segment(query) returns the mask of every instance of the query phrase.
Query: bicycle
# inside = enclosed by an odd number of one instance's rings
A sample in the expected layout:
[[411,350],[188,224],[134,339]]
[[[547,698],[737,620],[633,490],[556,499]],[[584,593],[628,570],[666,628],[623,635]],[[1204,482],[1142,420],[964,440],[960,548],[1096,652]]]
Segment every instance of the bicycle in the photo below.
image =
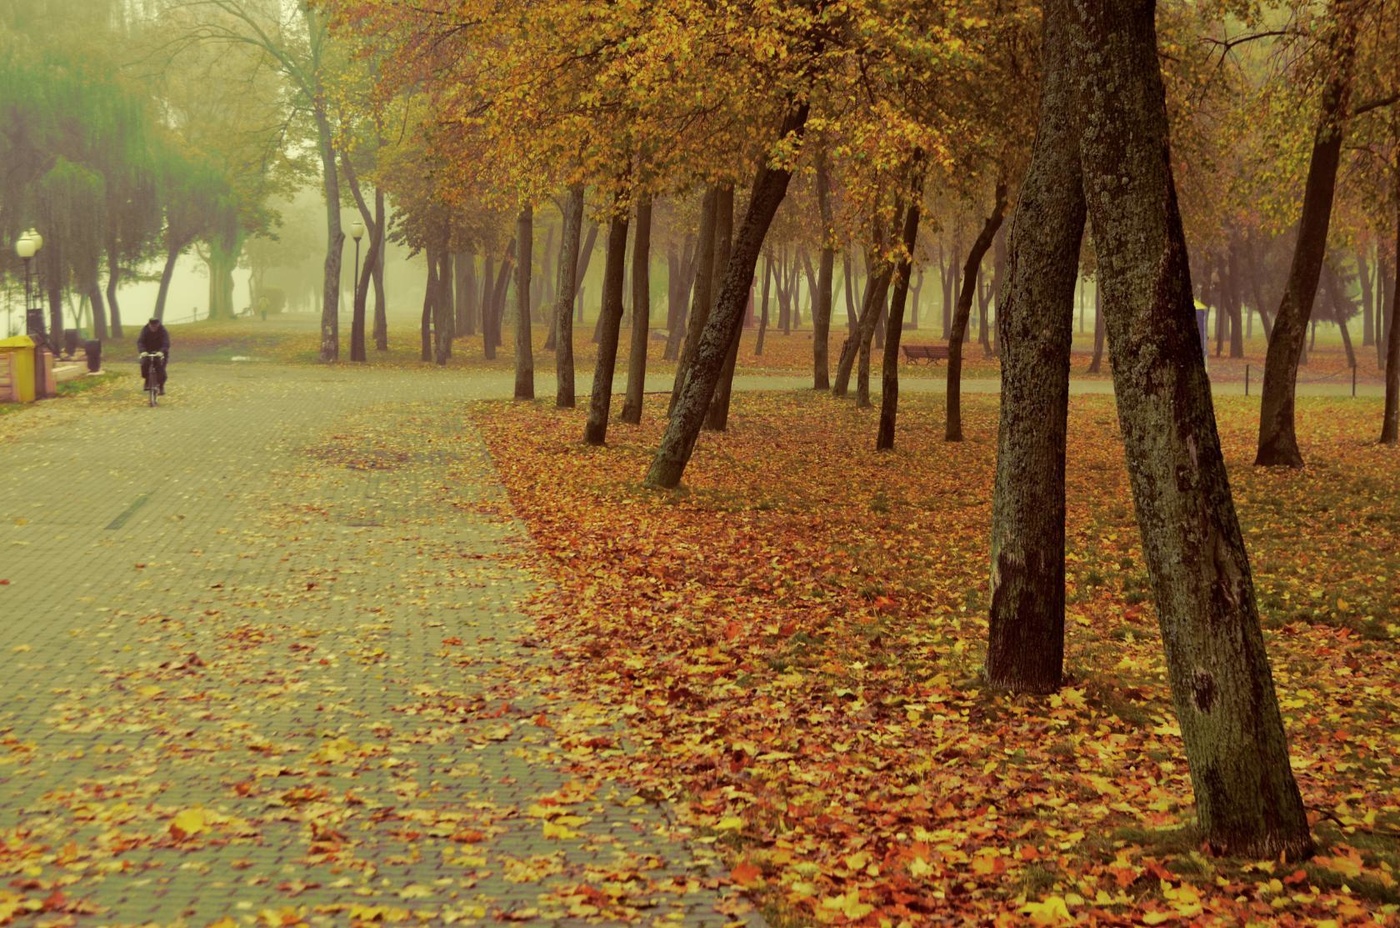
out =
[[153,407],[158,405],[158,398],[161,392],[160,375],[164,362],[165,355],[161,352],[140,352],[139,357],[142,361],[150,358],[150,362],[147,366],[147,372],[145,388],[148,395],[149,405]]

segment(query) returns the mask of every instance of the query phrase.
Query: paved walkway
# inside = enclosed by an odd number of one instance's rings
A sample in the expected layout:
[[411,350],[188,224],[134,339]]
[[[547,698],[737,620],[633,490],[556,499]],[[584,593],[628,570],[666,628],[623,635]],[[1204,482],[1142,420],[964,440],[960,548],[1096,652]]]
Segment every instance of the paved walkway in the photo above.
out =
[[[37,418],[0,445],[0,877],[0,924],[163,925],[422,923],[762,925],[741,898],[723,896],[707,840],[676,828],[666,808],[589,777],[589,753],[612,748],[605,721],[549,688],[549,653],[534,642],[517,603],[538,590],[523,568],[530,542],[503,496],[481,442],[462,421],[461,405],[478,387],[462,372],[351,371],[266,364],[183,364],[173,368],[170,395],[159,409],[147,409],[136,390],[69,401],[85,413]],[[578,736],[593,721],[597,738]]]

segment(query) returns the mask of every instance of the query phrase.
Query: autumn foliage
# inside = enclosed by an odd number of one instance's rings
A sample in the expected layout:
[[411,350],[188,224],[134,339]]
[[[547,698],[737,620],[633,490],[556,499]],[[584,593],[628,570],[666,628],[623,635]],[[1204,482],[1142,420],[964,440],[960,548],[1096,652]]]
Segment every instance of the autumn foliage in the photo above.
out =
[[726,434],[704,434],[681,493],[650,492],[639,487],[665,410],[648,407],[642,427],[616,430],[607,449],[578,446],[580,414],[519,405],[476,410],[514,504],[530,528],[548,586],[530,605],[574,695],[627,722],[625,749],[600,751],[593,774],[627,777],[646,795],[678,800],[686,818],[726,850],[733,881],[755,893],[773,924],[1083,923],[1112,924],[1314,924],[1393,919],[1400,896],[1393,873],[1400,798],[1396,796],[1394,607],[1400,595],[1394,455],[1364,442],[1377,415],[1372,401],[1301,400],[1301,420],[1313,467],[1287,475],[1250,469],[1252,402],[1220,399],[1221,431],[1250,550],[1295,769],[1321,851],[1309,864],[1236,863],[1208,856],[1193,833],[1190,780],[1171,708],[1111,397],[1075,397],[1070,422],[1067,689],[1043,699],[989,692],[979,678],[985,644],[986,541],[995,450],[995,398],[969,398],[964,443],[946,444],[932,398],[907,397],[898,451],[873,452],[874,418],[822,395],[743,395]]

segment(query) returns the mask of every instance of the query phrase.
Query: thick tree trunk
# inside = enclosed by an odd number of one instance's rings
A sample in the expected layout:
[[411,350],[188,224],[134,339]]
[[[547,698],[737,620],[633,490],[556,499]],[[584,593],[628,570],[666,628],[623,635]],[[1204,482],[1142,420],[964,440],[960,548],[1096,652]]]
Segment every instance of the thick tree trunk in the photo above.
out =
[[516,235],[518,259],[516,266],[516,291],[515,370],[514,400],[533,400],[535,396],[531,306],[530,301],[531,285],[533,233],[533,209],[527,205],[518,214]]
[[1266,859],[1306,857],[1313,851],[1306,814],[1290,769],[1286,739],[1260,629],[1248,560],[1232,501],[1196,328],[1187,251],[1171,173],[1165,94],[1159,70],[1153,0],[1083,0],[1072,8],[1079,17],[1075,59],[1081,63],[1082,160],[1086,195],[1103,282],[1105,314],[1126,457],[1166,655],[1166,663],[1196,799],[1198,821],[1206,842],[1217,851]]
[[713,289],[715,261],[715,235],[716,211],[720,190],[718,186],[710,186],[704,195],[699,226],[699,240],[694,284],[685,338],[677,364],[668,413],[673,412],[679,400],[688,370],[708,319]]
[[[725,185],[716,206],[716,220],[715,271],[712,293],[717,294],[721,291],[732,248],[734,200],[732,185]],[[739,325],[736,329],[713,393],[711,404],[702,427],[714,431],[722,431],[726,428],[730,393],[737,354],[742,335],[742,316]]]
[[962,284],[950,334],[947,376],[945,441],[963,441],[960,396],[963,345],[965,341],[972,301],[979,277],[981,263],[1001,225],[1006,204],[1007,191],[1006,182],[999,180],[995,187],[994,206],[971,248],[963,270]]
[[[757,173],[744,219],[739,230],[715,308],[707,322],[686,377],[681,394],[646,479],[646,484],[653,487],[674,488],[679,484],[698,437],[730,344],[740,328],[749,297],[756,263],[775,214],[785,196],[791,175],[787,170],[771,167],[765,162]],[[803,102],[790,105],[779,134],[780,138],[799,142],[810,106]]]
[[899,349],[913,257],[915,251],[923,197],[925,152],[917,147],[911,157],[910,205],[906,212],[901,240],[903,248],[894,273],[894,289],[890,300],[882,362],[882,399],[876,445],[877,450],[893,450],[895,443],[899,390]]
[[1326,84],[1304,194],[1302,214],[1287,287],[1274,321],[1265,366],[1256,465],[1302,467],[1303,461],[1295,433],[1295,399],[1297,375],[1325,253],[1346,116],[1350,99],[1357,30],[1357,16],[1352,13],[1361,0],[1332,0],[1333,26],[1326,44],[1332,64]]
[[997,310],[998,341],[1001,352],[1002,386],[990,548],[990,605],[986,677],[993,687],[1021,692],[1054,692],[1062,683],[1064,643],[1065,460],[1069,370],[1075,291],[1085,211],[1079,160],[1069,31],[1070,0],[1048,0],[1045,8],[1042,59],[1045,63],[1039,122],[1031,160],[1015,210],[1008,243],[1007,278]]
[[584,186],[580,184],[569,187],[562,213],[562,231],[554,322],[556,345],[556,408],[574,408],[576,400],[573,343],[573,306],[578,285],[580,240],[584,207]]
[[640,423],[645,390],[645,382],[650,334],[650,252],[652,220],[652,203],[649,196],[640,195],[636,207],[636,221],[633,236],[632,269],[632,328],[628,368],[628,385],[621,420],[632,425]]
[[628,222],[626,213],[619,213],[610,221],[605,262],[601,313],[603,325],[600,337],[588,417],[584,434],[584,442],[591,445],[603,445],[606,439],[622,313]]

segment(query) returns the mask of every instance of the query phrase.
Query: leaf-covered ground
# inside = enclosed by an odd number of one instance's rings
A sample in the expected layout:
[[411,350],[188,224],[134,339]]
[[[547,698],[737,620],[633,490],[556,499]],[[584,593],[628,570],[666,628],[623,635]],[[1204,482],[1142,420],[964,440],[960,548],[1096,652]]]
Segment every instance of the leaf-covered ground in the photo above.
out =
[[728,434],[704,434],[680,493],[647,491],[639,485],[660,434],[665,399],[654,398],[640,428],[613,424],[606,449],[581,445],[583,414],[536,405],[487,405],[474,410],[514,503],[531,530],[550,589],[530,606],[578,697],[600,702],[627,721],[628,753],[600,751],[598,771],[632,779],[646,795],[671,796],[727,849],[732,881],[754,892],[773,924],[1224,924],[1392,923],[1397,919],[1400,812],[1395,639],[1400,632],[1399,454],[1372,444],[1381,409],[1375,400],[1299,400],[1300,434],[1310,466],[1297,474],[1251,468],[1257,401],[1228,398],[1217,403],[1234,489],[1247,537],[1297,776],[1321,847],[1312,862],[1243,862],[1209,857],[1198,847],[1187,767],[1170,703],[1110,396],[1076,396],[1071,415],[1068,687],[1047,699],[990,693],[979,679],[985,636],[986,543],[995,452],[995,396],[965,399],[967,443],[945,444],[935,398],[906,397],[896,452],[873,452],[874,416],[820,394],[739,395]]

